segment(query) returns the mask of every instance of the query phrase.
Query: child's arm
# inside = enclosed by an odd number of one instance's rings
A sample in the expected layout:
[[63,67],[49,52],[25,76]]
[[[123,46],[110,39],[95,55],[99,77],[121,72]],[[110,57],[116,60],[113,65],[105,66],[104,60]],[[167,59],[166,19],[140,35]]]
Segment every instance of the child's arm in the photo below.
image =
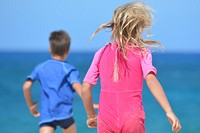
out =
[[[80,97],[81,97],[81,89],[82,85],[81,84],[77,82],[78,83],[73,83],[72,87],[73,87],[76,92],[77,92]],[[96,109],[100,108],[99,107],[99,105],[97,104],[93,104],[93,107]]]
[[164,91],[161,85],[154,74],[150,73],[151,74],[148,74],[146,78],[146,82],[148,86],[148,87],[155,98],[164,110],[166,113],[167,118],[168,116],[169,121],[172,125],[172,129],[175,133],[176,132],[180,131],[181,127],[181,125],[178,119],[175,114],[174,114],[170,105],[168,101]]
[[41,115],[39,113],[36,104],[37,106],[37,102],[33,103],[31,95],[30,87],[31,88],[33,82],[31,80],[27,80],[27,82],[26,80],[23,86],[23,89],[25,100],[30,111],[33,116],[38,117]]
[[81,87],[82,87],[80,83],[76,82],[72,84],[73,89],[74,89],[77,93],[81,98]]
[[81,92],[82,99],[87,115],[88,119],[87,120],[87,124],[89,128],[95,128],[97,125],[96,120],[97,122],[97,117],[94,109],[92,97],[92,85],[85,82],[84,81]]

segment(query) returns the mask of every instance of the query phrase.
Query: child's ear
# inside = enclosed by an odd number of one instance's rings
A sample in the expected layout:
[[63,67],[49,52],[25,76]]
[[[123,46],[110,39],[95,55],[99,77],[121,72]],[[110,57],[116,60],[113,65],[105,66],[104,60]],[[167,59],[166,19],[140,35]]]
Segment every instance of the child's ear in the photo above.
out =
[[50,46],[48,49],[48,50],[51,54],[52,52],[52,50]]
[[70,50],[66,51],[65,55],[68,56],[69,52],[69,51]]

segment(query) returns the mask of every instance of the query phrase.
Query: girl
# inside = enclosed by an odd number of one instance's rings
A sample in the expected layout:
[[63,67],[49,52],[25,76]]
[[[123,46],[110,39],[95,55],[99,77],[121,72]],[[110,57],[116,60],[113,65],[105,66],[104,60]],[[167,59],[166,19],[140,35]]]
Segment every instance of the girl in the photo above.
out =
[[[142,90],[143,78],[145,79],[149,89],[166,113],[166,115],[172,125],[172,131],[178,132],[181,128],[180,122],[174,113],[159,82],[156,77],[156,68],[152,64],[152,56],[150,51],[147,47],[153,46],[154,43],[161,46],[159,42],[151,40],[145,40],[141,38],[143,31],[151,26],[152,18],[151,8],[140,2],[131,2],[118,7],[115,11],[111,22],[101,25],[98,30],[94,33],[92,37],[98,32],[103,29],[109,28],[112,32],[112,37],[111,35],[112,42],[107,45],[96,52],[92,63],[84,79],[82,91],[82,98],[88,118],[87,123],[88,127],[93,128],[97,126],[99,133],[144,133],[145,131],[144,123],[145,119],[145,115],[142,103]],[[97,82],[99,76],[101,80],[101,87],[98,117],[98,127],[97,124],[97,118],[93,106],[91,89]]]

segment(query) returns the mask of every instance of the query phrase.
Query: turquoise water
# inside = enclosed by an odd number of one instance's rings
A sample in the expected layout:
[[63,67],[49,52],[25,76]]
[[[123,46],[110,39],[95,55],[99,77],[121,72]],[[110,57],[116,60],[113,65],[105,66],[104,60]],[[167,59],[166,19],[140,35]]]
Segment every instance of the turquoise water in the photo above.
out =
[[[169,100],[174,111],[180,119],[183,127],[181,133],[199,133],[200,129],[200,119],[199,115],[200,109],[200,54],[183,54],[164,53],[160,54],[153,54],[154,66],[156,66],[158,70],[158,74],[157,76],[163,86]],[[1,51],[0,56],[0,117],[0,133],[38,133],[38,119],[31,116],[26,106],[22,91],[22,86],[26,77],[38,63],[39,63],[51,57],[48,53],[2,53]],[[164,112],[148,90],[144,82],[143,101],[146,114],[146,133],[171,133],[171,128],[166,117]],[[74,116],[76,123],[78,133],[95,133],[97,129],[88,129],[85,123],[86,119],[86,115],[80,98],[75,93],[74,106]],[[94,53],[71,53],[68,58],[67,61],[74,65],[80,70],[81,80],[82,80],[92,60]],[[33,99],[39,101],[39,84],[37,83],[33,85],[32,91]],[[100,88],[99,84],[93,88],[94,101],[98,102]],[[61,133],[61,129],[57,128],[56,133]]]

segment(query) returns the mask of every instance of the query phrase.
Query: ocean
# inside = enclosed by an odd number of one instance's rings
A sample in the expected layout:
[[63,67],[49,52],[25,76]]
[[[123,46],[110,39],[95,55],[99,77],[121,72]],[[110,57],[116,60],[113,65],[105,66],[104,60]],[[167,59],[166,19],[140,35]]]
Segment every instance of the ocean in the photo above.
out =
[[[180,133],[200,133],[200,115],[199,117],[200,109],[200,54],[188,53],[153,53],[153,65],[157,68],[158,72],[157,76],[164,89],[173,110],[180,120],[182,125],[182,129]],[[25,53],[27,52],[0,52],[0,133],[38,133],[39,129],[38,124],[38,118],[32,117],[25,103],[22,88],[22,86],[27,76],[37,64],[50,58],[50,54],[39,52]],[[144,81],[143,94],[143,103],[146,115],[146,119],[145,123],[146,129],[146,133],[171,133],[171,127],[166,117],[164,112],[152,95],[148,89]],[[78,133],[97,133],[96,129],[89,129],[86,125],[86,114],[81,100],[75,92],[74,97],[74,102],[73,106],[74,110],[74,117],[76,124]],[[69,54],[67,61],[75,66],[80,72],[81,82],[93,58],[94,52],[82,53],[75,52]],[[39,101],[40,99],[39,83],[35,83],[31,90],[34,101]],[[98,103],[100,88],[99,84],[93,88],[94,103]],[[61,133],[62,131],[59,127],[54,133]]]

